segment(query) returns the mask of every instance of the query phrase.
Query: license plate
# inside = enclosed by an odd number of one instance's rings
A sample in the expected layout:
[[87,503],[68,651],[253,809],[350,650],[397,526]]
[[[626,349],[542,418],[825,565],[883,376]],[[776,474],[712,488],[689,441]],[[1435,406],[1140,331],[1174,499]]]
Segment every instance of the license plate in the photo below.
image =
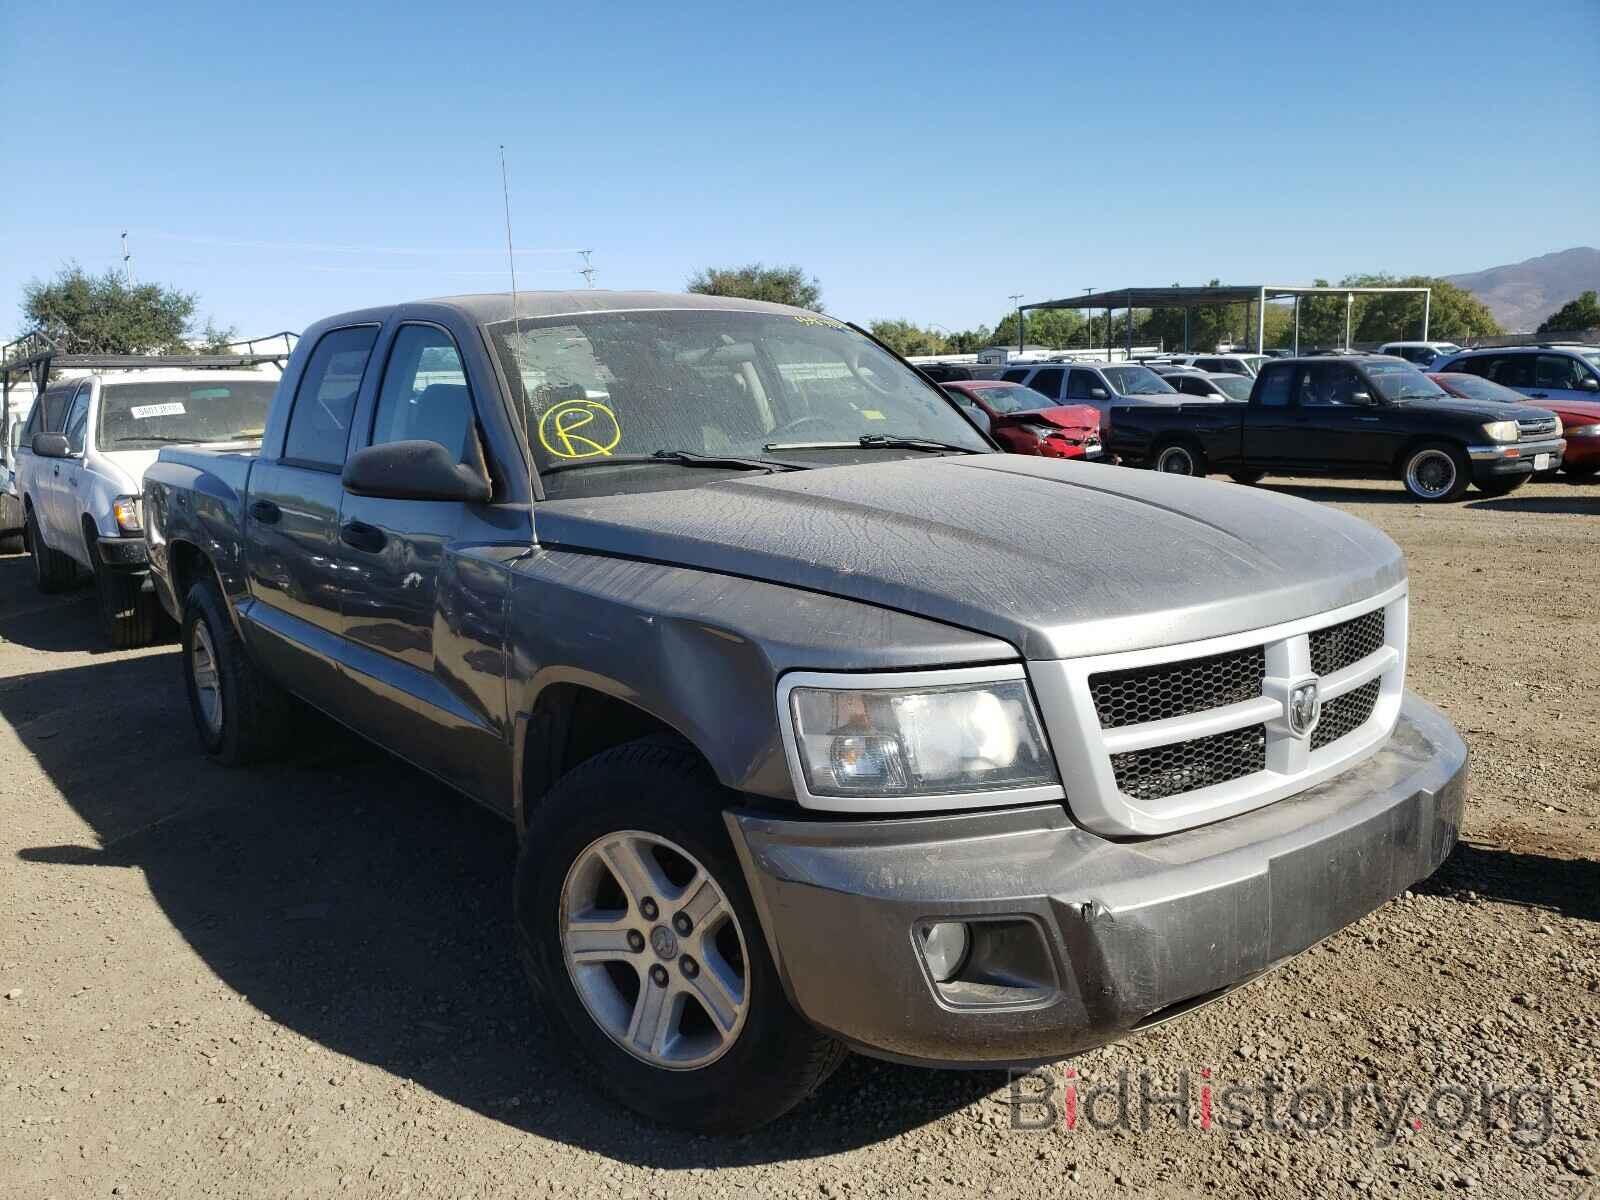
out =
[[1534,455],[1534,467],[1535,471],[1547,471],[1550,467],[1551,455],[1548,453]]

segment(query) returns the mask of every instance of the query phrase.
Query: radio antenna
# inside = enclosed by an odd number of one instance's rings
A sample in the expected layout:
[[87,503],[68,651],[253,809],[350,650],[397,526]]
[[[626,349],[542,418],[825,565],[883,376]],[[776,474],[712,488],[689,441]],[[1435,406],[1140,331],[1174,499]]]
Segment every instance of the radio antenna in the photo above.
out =
[[515,266],[515,257],[513,245],[508,177],[504,145],[500,143],[499,150],[502,182],[508,261],[511,285],[512,304],[514,323],[519,314],[518,293]]

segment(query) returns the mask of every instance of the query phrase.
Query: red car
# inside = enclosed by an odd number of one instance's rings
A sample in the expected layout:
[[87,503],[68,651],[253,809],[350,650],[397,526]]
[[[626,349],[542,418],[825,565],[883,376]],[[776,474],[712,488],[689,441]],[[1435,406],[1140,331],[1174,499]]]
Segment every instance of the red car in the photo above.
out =
[[1019,384],[993,380],[971,380],[942,383],[942,388],[987,430],[1002,448],[1013,453],[1072,459],[1095,460],[1103,457],[1098,410],[1086,405],[1056,405],[1046,395]]
[[1600,400],[1592,401],[1544,397],[1534,400],[1514,389],[1473,374],[1449,372],[1445,373],[1429,373],[1428,377],[1449,393],[1462,398],[1524,403],[1555,414],[1561,419],[1567,443],[1561,469],[1573,477],[1588,477],[1600,472]]

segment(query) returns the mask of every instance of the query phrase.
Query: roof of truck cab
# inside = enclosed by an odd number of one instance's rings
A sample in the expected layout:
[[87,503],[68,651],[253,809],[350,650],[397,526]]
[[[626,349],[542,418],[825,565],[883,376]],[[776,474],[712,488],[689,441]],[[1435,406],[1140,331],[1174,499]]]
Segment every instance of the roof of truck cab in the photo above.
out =
[[699,309],[731,311],[759,311],[801,315],[805,310],[785,305],[743,298],[684,293],[595,289],[575,289],[563,291],[527,291],[518,293],[515,314],[510,293],[473,294],[442,297],[416,302],[453,308],[477,323],[488,324],[510,320],[515,316],[534,318],[611,311],[676,309]]

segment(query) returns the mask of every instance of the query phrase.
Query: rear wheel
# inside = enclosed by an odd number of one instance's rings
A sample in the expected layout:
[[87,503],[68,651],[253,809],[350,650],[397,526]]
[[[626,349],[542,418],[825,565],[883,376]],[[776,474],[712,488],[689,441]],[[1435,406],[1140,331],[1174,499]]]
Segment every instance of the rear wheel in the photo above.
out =
[[1580,465],[1569,465],[1562,468],[1565,473],[1575,478],[1590,478],[1600,471],[1600,462],[1587,462]]
[[1230,477],[1239,484],[1248,486],[1258,484],[1265,476],[1267,472],[1258,470],[1230,472]]
[[766,943],[721,814],[734,800],[692,750],[649,738],[600,753],[563,778],[531,813],[517,870],[514,921],[531,988],[558,1028],[559,1041],[577,1061],[581,1075],[618,1102],[664,1124],[701,1133],[734,1134],[760,1127],[788,1111],[819,1086],[843,1058],[843,1047],[808,1024],[790,1005]]
[[41,593],[52,594],[67,590],[77,582],[76,565],[71,558],[47,546],[40,532],[36,515],[30,506],[25,515],[27,540],[30,548],[36,587]]
[[1465,493],[1470,483],[1470,465],[1465,455],[1459,448],[1446,443],[1429,443],[1411,450],[1402,467],[1401,478],[1408,492],[1418,500],[1431,503],[1456,501]]
[[1496,497],[1507,495],[1523,487],[1531,479],[1530,475],[1498,478],[1476,484],[1479,490],[1489,496]]
[[1160,446],[1156,451],[1153,462],[1154,468],[1157,472],[1193,476],[1204,476],[1207,472],[1203,453],[1196,447],[1186,442],[1170,442]]
[[185,600],[181,630],[182,659],[186,688],[196,729],[206,753],[231,766],[263,760],[281,749],[295,702],[257,668],[247,655],[242,642],[227,613],[226,602],[214,577],[205,577],[191,586]]
[[162,614],[155,593],[145,587],[146,578],[143,573],[118,572],[107,567],[101,559],[95,541],[89,540],[88,547],[92,561],[102,629],[114,650],[146,646],[155,640]]

